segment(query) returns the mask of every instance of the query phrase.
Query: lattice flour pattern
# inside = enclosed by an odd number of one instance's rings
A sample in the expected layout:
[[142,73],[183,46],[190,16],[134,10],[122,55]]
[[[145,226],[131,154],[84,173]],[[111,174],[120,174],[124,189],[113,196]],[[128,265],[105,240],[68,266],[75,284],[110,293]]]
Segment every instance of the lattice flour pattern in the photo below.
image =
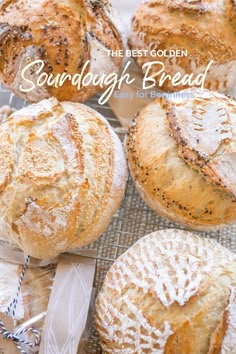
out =
[[[214,241],[198,237],[187,231],[175,230],[164,230],[149,235],[140,240],[122,256],[116,262],[108,273],[102,290],[98,297],[96,309],[97,326],[105,353],[157,353],[171,353],[176,344],[177,334],[180,342],[186,327],[186,336],[191,336],[191,332],[196,324],[196,337],[198,336],[198,327],[203,326],[202,330],[208,333],[202,335],[202,342],[196,348],[196,338],[192,339],[195,349],[191,349],[191,343],[189,353],[210,353],[210,346],[217,346],[219,329],[225,332],[225,340],[220,342],[221,353],[235,353],[232,348],[236,346],[235,323],[236,310],[235,303],[235,292],[234,288],[236,277],[236,257]],[[208,329],[204,329],[207,317],[210,325]],[[213,301],[217,302],[215,312]],[[188,335],[186,326],[191,329]],[[202,312],[206,313],[201,320]]]
[[[151,353],[161,354],[165,346],[167,340],[172,333],[169,323],[167,322],[163,323],[163,328],[157,329],[149,324],[141,312],[132,302],[129,296],[124,296],[124,302],[128,307],[133,317],[137,317],[137,320],[130,318],[125,314],[120,313],[116,308],[110,304],[108,299],[101,299],[101,310],[106,314],[103,325],[105,324],[107,331],[102,331],[102,336],[108,341],[112,338],[122,348],[120,349],[115,348],[111,349],[107,348],[105,352],[110,353],[133,354],[133,345],[138,350],[137,352],[141,354],[143,351],[148,349]],[[116,317],[120,319],[116,326],[110,325]],[[125,337],[123,338],[119,336],[119,333],[124,333]],[[122,349],[123,344],[129,346]],[[154,345],[158,345],[160,349],[156,349]],[[152,332],[152,336],[148,335]]]

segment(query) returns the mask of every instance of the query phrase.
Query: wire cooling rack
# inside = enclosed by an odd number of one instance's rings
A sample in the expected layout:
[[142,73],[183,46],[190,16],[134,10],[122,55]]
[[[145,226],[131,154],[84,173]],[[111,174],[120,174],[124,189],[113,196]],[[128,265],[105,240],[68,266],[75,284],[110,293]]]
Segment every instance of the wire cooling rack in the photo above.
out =
[[[89,246],[90,249],[96,249],[97,253],[97,266],[94,285],[98,294],[100,290],[107,272],[117,258],[123,253],[139,239],[145,235],[155,231],[170,228],[174,228],[185,229],[177,224],[176,224],[156,215],[142,200],[139,196],[130,177],[129,178],[125,195],[120,208],[114,216],[108,228],[98,241]],[[215,239],[221,244],[236,253],[236,225],[230,227],[215,233],[211,232],[197,232],[201,236]],[[98,105],[98,98],[94,96],[87,104],[105,116],[121,139],[123,141],[126,131],[120,126],[119,122],[108,105],[102,106]],[[26,102],[16,97],[0,84],[0,105],[7,104],[15,108],[19,109],[27,105]],[[86,354],[98,354],[102,353],[97,332],[94,325],[89,342],[85,350]]]

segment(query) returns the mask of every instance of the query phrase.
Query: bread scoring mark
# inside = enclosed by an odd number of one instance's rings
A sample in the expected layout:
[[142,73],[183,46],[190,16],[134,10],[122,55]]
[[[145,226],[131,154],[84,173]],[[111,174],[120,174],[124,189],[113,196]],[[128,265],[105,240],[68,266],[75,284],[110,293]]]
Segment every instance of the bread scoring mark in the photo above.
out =
[[229,114],[225,107],[220,103],[209,103],[205,100],[196,100],[194,102],[188,105],[182,105],[172,104],[168,115],[173,134],[180,145],[185,146],[197,153],[199,157],[205,160],[209,159],[212,155],[216,154],[222,143],[229,143],[232,138],[232,128]]
[[16,157],[14,150],[12,146],[12,142],[10,136],[11,135],[6,134],[5,136],[3,132],[2,132],[0,140],[0,192],[1,192],[5,189],[6,185],[10,182],[12,175],[13,170]]
[[148,5],[147,6],[147,7],[154,8],[162,5],[166,6],[169,11],[178,10],[184,11],[187,12],[198,12],[201,14],[205,14],[205,13],[214,11],[220,13],[218,12],[223,13],[224,11],[224,0],[216,0],[218,1],[212,0],[147,0],[143,2]]
[[79,123],[71,113],[64,113],[57,122],[57,124],[52,127],[52,135],[54,139],[58,142],[63,153],[67,168],[73,179],[75,183],[80,184],[83,180],[82,176],[84,171],[84,159],[83,140],[82,136],[79,131]]
[[[64,163],[60,160],[60,156],[58,152],[50,146],[47,142],[47,137],[44,136],[40,137],[34,134],[35,133],[30,133],[26,142],[23,150],[21,154],[18,166],[18,171],[17,180],[21,182],[26,182],[33,185],[38,186],[49,185],[56,182],[61,177],[65,170]],[[46,137],[46,141],[44,140]]]
[[[78,228],[76,236],[76,240],[80,238],[86,230],[87,225],[91,225],[95,224],[100,227],[106,218],[106,214],[110,212],[111,208],[107,209],[107,208],[111,202],[111,194],[113,185],[114,171],[114,147],[111,134],[110,129],[106,121],[96,111],[96,115],[94,115],[94,111],[91,109],[88,116],[84,111],[86,123],[84,120],[83,123],[83,129],[84,133],[87,137],[85,147],[84,164],[85,168],[84,172],[84,176],[86,180],[83,191],[83,195],[79,195],[83,200],[80,216],[78,219]],[[101,142],[99,135],[102,134],[103,138]],[[83,114],[83,108],[80,113]],[[91,150],[91,145],[94,148]]]
[[[173,137],[178,145],[180,156],[191,166],[195,168],[204,176],[208,178],[210,182],[223,189],[229,191],[234,200],[236,197],[236,160],[235,137],[233,133],[233,125],[236,118],[236,104],[231,99],[206,91],[196,91],[196,95],[194,99],[184,101],[179,104],[175,102],[169,102],[166,104],[167,110],[167,117]],[[231,111],[234,106],[234,112]],[[227,100],[229,106],[227,107]]]
[[211,12],[215,12],[223,14],[224,12],[224,0],[213,1],[211,0],[177,0],[171,1],[173,0],[167,0],[167,7],[171,9],[179,9],[188,12],[188,11],[193,12],[198,12],[201,14],[203,14]]
[[[24,81],[22,75],[23,70],[25,69],[28,64],[34,60],[41,59],[43,55],[41,47],[29,46],[23,48],[22,52],[17,57],[14,64],[14,75],[12,78],[11,87],[14,92],[19,93],[20,91],[20,95],[26,99],[32,102],[36,102],[48,98],[49,94],[48,90],[46,86],[38,86],[37,83],[38,76],[37,71],[39,68],[38,64],[36,64],[29,70],[24,73]],[[21,90],[22,84],[25,91],[31,88],[32,84],[34,85],[34,89],[26,93]],[[44,66],[47,72],[47,65],[44,61]]]
[[15,4],[14,3],[16,4],[19,3],[19,0],[1,0],[0,3],[0,10],[5,11],[6,11],[7,8]]
[[90,51],[90,73],[95,76],[95,75],[99,75],[101,78],[103,74],[107,75],[118,72],[117,71],[117,66],[113,60],[111,56],[108,56],[108,49],[94,36],[90,34],[92,33],[88,33],[87,36],[87,40],[89,45]]
[[10,25],[7,23],[0,23],[0,67],[3,72],[9,75],[10,79],[16,74],[15,66],[18,61],[19,51],[22,49],[17,46],[18,42],[21,42],[23,47],[22,52],[24,52],[24,48],[31,39],[32,41],[32,35],[29,30],[27,25],[15,26],[17,25]]
[[[120,22],[118,13],[112,8],[109,2],[100,1],[94,0],[86,0],[87,4],[87,8],[91,15],[95,20],[94,22],[88,24],[88,31],[90,35],[95,37],[104,47],[110,50],[112,49],[116,50],[122,48],[124,44],[122,36],[123,31],[121,22]],[[122,59],[119,58],[113,58],[114,62],[120,64]],[[114,41],[110,41],[110,37],[112,37]],[[115,20],[114,18],[116,14],[117,15]]]
[[[13,49],[17,49],[15,47],[18,41],[20,40],[25,44],[24,42],[32,39],[32,35],[30,31],[28,30],[28,26],[26,25],[17,26],[15,25],[11,26],[10,24],[6,23],[0,23],[0,42],[1,54],[6,56],[9,55],[8,50],[11,46],[13,43]],[[14,60],[16,58],[13,58],[13,62]]]
[[202,14],[206,14],[204,13],[209,12],[210,9],[208,8],[203,0],[176,0],[174,1],[167,1],[167,5],[168,9],[173,10],[181,10],[187,12],[196,12]]
[[[69,232],[68,224],[70,224],[73,214],[68,212],[65,207],[59,207],[51,209],[45,208],[38,200],[33,200],[29,198],[26,204],[26,207],[23,214],[14,222],[18,230],[19,242],[21,246],[23,241],[24,243],[27,234],[31,234],[31,239],[33,244],[42,240],[39,239],[51,238],[55,248],[53,251],[55,255],[58,249],[56,240],[65,240],[65,248],[68,247],[69,240],[66,236],[66,233]],[[24,248],[31,248],[26,245],[24,245]],[[71,202],[67,201],[69,206]],[[73,229],[69,231],[73,231]]]
[[115,8],[113,7],[107,2],[104,7],[104,13],[108,22],[110,23],[114,36],[118,42],[121,48],[125,46],[126,40],[126,33],[122,22],[119,14]]
[[227,309],[228,318],[227,319],[227,329],[226,334],[223,341],[220,354],[236,354],[236,345],[235,347],[236,339],[236,292],[235,288],[231,288],[230,290],[230,294],[229,303]]

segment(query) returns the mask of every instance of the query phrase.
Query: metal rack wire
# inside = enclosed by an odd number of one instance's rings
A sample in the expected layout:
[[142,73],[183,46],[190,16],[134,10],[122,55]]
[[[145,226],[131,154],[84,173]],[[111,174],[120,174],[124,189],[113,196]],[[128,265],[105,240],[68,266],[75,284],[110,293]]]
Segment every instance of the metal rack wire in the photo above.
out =
[[[97,253],[97,267],[94,285],[98,294],[101,288],[107,272],[115,260],[139,239],[145,235],[154,231],[169,228],[184,228],[178,225],[156,215],[142,200],[139,196],[130,177],[129,179],[124,198],[120,207],[116,214],[113,218],[108,228],[98,241],[89,246],[89,249],[96,249]],[[201,236],[213,238],[232,251],[236,253],[236,225],[217,232],[199,233]],[[97,97],[93,97],[87,104],[98,111],[106,117],[122,141],[125,135],[125,131],[121,126],[108,105],[104,106],[99,106]],[[18,109],[24,107],[27,103],[21,99],[17,98],[2,86],[0,86],[0,105],[7,104]],[[102,353],[97,332],[94,326],[90,340],[86,349],[86,354],[97,354]]]

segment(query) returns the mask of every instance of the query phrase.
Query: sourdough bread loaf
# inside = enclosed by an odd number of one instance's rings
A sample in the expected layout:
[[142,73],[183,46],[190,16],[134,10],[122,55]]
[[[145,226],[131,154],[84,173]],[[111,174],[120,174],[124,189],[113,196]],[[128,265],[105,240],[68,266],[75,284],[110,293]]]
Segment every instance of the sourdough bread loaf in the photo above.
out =
[[[107,54],[107,50],[118,50],[123,49],[122,28],[118,15],[107,0],[98,1],[90,0],[63,0],[59,1],[53,0],[3,0],[0,5],[0,78],[9,89],[17,95],[31,102],[36,102],[54,95],[58,100],[83,101],[103,89],[97,85],[89,84],[78,89],[76,84],[74,87],[68,77],[76,75],[74,83],[78,82],[78,75],[83,72],[83,76],[89,72],[100,77],[118,72],[122,59],[111,57]],[[35,60],[43,60],[44,67],[38,62],[23,73],[24,68]],[[60,83],[55,81],[58,75],[64,74],[64,80]],[[51,75],[50,84],[45,81],[47,75]],[[83,71],[86,61],[90,61],[88,66]],[[42,78],[38,81],[39,75],[43,73]]]
[[208,354],[212,353],[229,354],[236,354],[236,259],[235,255],[210,239],[201,238],[189,232],[172,229],[155,232],[141,239],[114,263],[107,275],[102,289],[97,299],[96,308],[96,323],[104,353],[131,354],[145,353],[172,354]]
[[[158,61],[164,64],[166,73],[172,76],[178,72],[183,76],[184,75],[193,73],[195,77],[200,73],[204,73],[210,61],[214,60],[207,74],[205,82],[205,88],[236,96],[236,47],[235,43],[236,39],[236,5],[235,0],[160,0],[148,0],[141,3],[137,8],[133,16],[131,30],[129,37],[129,44],[132,49],[138,49],[158,52],[160,51],[168,53],[155,56],[148,55],[134,58],[138,65],[142,67],[143,63]],[[177,91],[187,87],[187,85],[181,85],[175,86],[167,79],[161,87],[163,90]],[[160,71],[160,65],[153,65],[150,71],[150,75]],[[170,55],[170,50],[177,51],[177,55]],[[180,54],[181,50],[187,52],[187,56]]]
[[54,97],[32,105],[14,113],[0,127],[0,236],[7,240],[13,239],[26,253],[37,258],[50,258],[71,248],[88,245],[101,235],[108,225],[111,218],[117,209],[123,196],[127,177],[126,163],[122,145],[120,141],[106,120],[98,113],[89,107],[77,103],[65,102],[59,103]]
[[229,225],[236,222],[236,102],[224,95],[206,90],[192,89],[188,91],[179,92],[179,98],[174,100],[162,98],[157,99],[140,111],[130,127],[126,140],[126,151],[132,176],[141,195],[148,205],[158,213],[163,216],[193,229],[209,231]]

